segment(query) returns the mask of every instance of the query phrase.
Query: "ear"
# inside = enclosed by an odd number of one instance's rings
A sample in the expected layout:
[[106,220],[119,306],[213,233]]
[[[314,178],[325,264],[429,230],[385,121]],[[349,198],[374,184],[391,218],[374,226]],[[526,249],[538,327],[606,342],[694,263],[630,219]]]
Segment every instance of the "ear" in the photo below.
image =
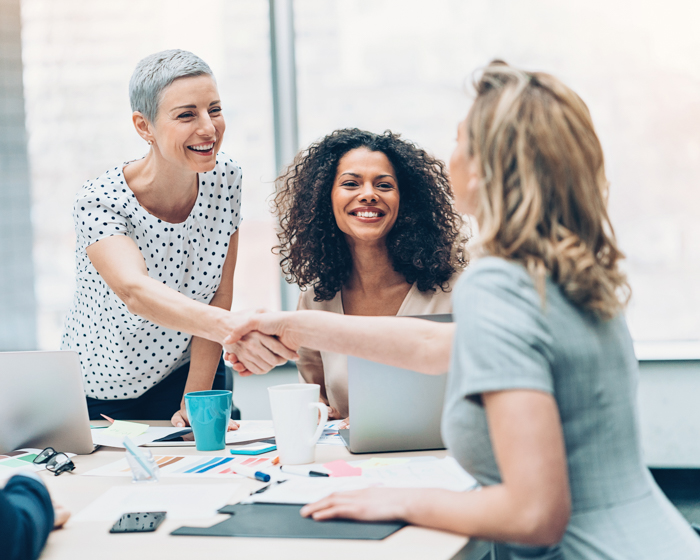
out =
[[144,140],[150,144],[154,141],[154,137],[152,127],[150,123],[142,113],[138,111],[134,111],[132,115],[132,121],[137,132]]

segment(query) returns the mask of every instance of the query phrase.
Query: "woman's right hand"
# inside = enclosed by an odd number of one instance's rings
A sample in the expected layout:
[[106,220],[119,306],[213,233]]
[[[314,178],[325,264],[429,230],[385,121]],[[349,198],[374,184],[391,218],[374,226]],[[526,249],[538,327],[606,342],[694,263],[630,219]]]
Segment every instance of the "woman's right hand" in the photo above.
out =
[[298,354],[284,345],[274,336],[266,335],[253,330],[234,343],[225,345],[226,352],[224,357],[241,376],[266,373],[276,366],[285,363],[289,360],[299,360]]

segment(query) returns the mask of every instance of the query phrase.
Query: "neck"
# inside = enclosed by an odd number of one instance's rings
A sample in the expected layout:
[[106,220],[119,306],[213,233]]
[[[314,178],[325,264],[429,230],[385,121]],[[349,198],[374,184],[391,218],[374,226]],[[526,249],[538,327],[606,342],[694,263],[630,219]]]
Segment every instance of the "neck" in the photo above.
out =
[[346,289],[375,294],[385,289],[406,283],[405,277],[394,269],[384,240],[368,243],[348,239],[349,246],[353,261],[353,267],[349,278],[345,285]]
[[187,168],[183,169],[172,165],[165,161],[158,153],[156,148],[152,148],[146,157],[127,166],[124,170],[125,180],[137,198],[140,204],[152,214],[166,221],[175,223],[183,221],[187,218],[196,199],[198,190],[197,179],[197,173]]

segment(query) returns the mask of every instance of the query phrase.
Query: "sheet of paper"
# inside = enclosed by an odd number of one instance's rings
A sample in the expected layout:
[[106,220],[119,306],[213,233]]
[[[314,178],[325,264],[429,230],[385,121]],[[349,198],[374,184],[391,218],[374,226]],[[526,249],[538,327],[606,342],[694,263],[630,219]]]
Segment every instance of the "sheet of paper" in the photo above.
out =
[[[171,434],[182,430],[182,428],[174,427],[147,427],[146,431],[140,435],[133,437],[129,436],[136,446],[142,446],[161,438]],[[124,448],[123,441],[123,435],[111,435],[108,429],[91,429],[92,439],[94,444],[112,447]]]
[[285,482],[271,486],[267,491],[250,496],[249,501],[264,503],[279,503],[302,504],[314,502],[332,493],[360,489],[375,486],[413,488],[442,488],[455,491],[465,491],[477,487],[476,480],[462,469],[453,458],[438,459],[434,458],[414,458],[405,463],[361,469],[363,476],[343,477],[308,477],[292,476]]
[[71,523],[90,521],[116,521],[122,514],[132,512],[167,511],[167,519],[188,519],[214,517],[218,509],[226,505],[237,489],[237,485],[232,484],[220,485],[166,485],[156,483],[128,486],[116,486],[111,488],[71,519]]
[[345,445],[344,440],[339,436],[338,430],[341,424],[345,420],[335,420],[327,422],[317,444],[322,445]]
[[111,425],[104,429],[103,434],[115,437],[128,437],[133,438],[142,435],[148,430],[149,426],[148,424],[139,423],[119,420],[115,420]]
[[391,466],[402,465],[410,462],[410,458],[381,458],[375,457],[354,465],[364,470],[367,469],[384,467]]
[[259,439],[274,438],[274,428],[271,420],[256,421],[252,420],[250,421],[242,421],[238,430],[226,432],[226,443],[230,444]]
[[[205,477],[228,479],[239,479],[246,478],[232,472],[231,467],[237,465],[252,467],[256,470],[262,470],[272,467],[272,457],[240,456],[229,455],[227,456],[193,455],[178,456],[172,455],[154,455],[154,459],[159,468],[160,478],[174,477],[178,478]],[[131,477],[131,470],[125,458],[119,460],[84,473],[85,476],[104,476]]]

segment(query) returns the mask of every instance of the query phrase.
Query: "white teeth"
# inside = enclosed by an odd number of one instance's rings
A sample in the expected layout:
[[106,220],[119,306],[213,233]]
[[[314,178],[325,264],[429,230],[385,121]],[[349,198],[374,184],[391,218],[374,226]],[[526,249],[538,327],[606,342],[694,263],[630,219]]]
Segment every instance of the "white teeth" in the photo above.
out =
[[379,217],[381,215],[377,212],[373,212],[365,211],[363,212],[356,212],[356,216],[360,217],[369,218]]
[[215,143],[211,143],[211,144],[196,146],[189,146],[190,149],[197,151],[208,151],[212,149]]

